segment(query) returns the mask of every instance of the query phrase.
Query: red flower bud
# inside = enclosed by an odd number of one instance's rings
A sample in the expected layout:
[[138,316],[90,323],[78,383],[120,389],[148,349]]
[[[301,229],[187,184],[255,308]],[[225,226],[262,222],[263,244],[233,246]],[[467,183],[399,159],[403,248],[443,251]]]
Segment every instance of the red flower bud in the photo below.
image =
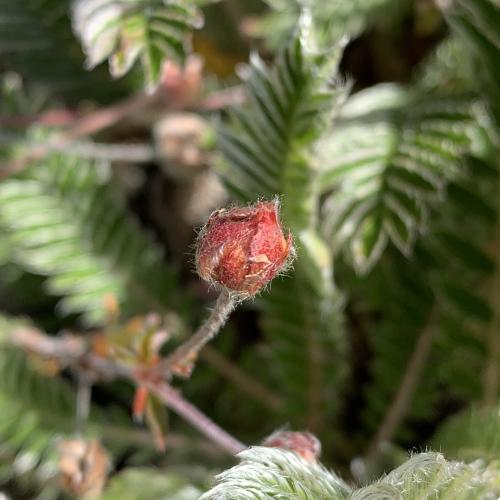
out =
[[321,453],[321,443],[314,435],[308,432],[277,431],[263,441],[262,445],[268,447],[278,448],[286,450],[293,451],[306,460],[311,462],[315,462]]
[[279,219],[279,206],[277,201],[260,202],[248,207],[237,207],[219,210],[213,213],[201,233],[197,245],[196,262],[199,275],[205,280],[217,283],[243,296],[254,296],[281,271],[290,260],[293,253],[293,245],[291,233],[285,238]]

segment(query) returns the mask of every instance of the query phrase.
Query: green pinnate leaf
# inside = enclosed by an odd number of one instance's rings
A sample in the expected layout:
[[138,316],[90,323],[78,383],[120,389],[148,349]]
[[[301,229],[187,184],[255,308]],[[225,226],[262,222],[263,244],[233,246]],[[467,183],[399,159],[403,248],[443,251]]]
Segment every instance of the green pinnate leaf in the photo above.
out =
[[203,19],[196,1],[161,0],[76,0],[72,13],[74,28],[80,38],[87,56],[87,67],[91,69],[108,59],[112,76],[117,78],[126,74],[136,62],[140,60],[147,89],[153,90],[161,77],[162,64],[167,59],[182,62],[189,50],[189,39],[192,30],[201,27]]

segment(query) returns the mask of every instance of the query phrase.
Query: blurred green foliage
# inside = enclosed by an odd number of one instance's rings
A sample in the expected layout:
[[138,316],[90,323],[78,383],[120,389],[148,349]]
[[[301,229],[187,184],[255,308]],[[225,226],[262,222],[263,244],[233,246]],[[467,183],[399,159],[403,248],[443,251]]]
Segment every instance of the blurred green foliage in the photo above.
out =
[[[496,0],[347,0],[241,1],[99,0],[0,2],[0,310],[0,490],[13,498],[63,498],[57,479],[56,443],[74,432],[76,385],[70,369],[48,375],[47,366],[10,345],[9,337],[19,325],[32,324],[54,336],[67,328],[87,336],[109,326],[111,312],[124,320],[157,312],[176,343],[196,325],[215,296],[193,274],[191,249],[198,227],[219,204],[279,196],[286,226],[293,232],[298,252],[294,267],[252,302],[242,304],[188,381],[178,385],[191,400],[230,433],[252,445],[283,424],[317,433],[323,445],[323,461],[340,475],[281,451],[257,447],[243,452],[239,464],[223,473],[204,498],[409,498],[495,498],[500,487],[500,410],[500,228],[499,224],[500,72],[500,8]],[[96,386],[86,434],[101,439],[114,463],[102,498],[199,498],[214,474],[235,464],[175,416],[170,416],[166,454],[153,451],[149,435],[128,417],[134,388],[120,381]],[[81,126],[81,114],[99,119],[142,98],[145,106],[98,127],[59,148],[55,139],[63,127]],[[217,143],[209,148],[198,142],[200,121]],[[153,152],[140,162],[126,157],[129,146]],[[191,38],[195,29],[194,51],[205,59],[203,74],[193,62]],[[405,462],[405,449],[430,449],[440,453],[418,453]],[[177,125],[164,131],[164,118]],[[115,155],[103,160],[103,147]],[[153,97],[137,97],[145,88]],[[51,146],[37,156],[38,145]]]

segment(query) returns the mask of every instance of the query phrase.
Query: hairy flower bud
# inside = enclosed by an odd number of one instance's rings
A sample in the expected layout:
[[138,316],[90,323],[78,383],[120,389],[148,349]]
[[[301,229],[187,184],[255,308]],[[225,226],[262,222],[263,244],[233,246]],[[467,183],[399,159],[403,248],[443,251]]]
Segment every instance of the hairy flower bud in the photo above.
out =
[[260,202],[248,207],[237,207],[219,210],[213,213],[201,233],[197,245],[196,262],[199,275],[205,280],[220,284],[228,289],[244,296],[252,296],[256,294],[282,270],[293,254],[293,245],[291,233],[285,238],[279,218],[279,205],[277,201]]
[[315,462],[321,453],[321,443],[314,435],[308,432],[277,431],[263,441],[262,445],[267,447],[278,448],[295,452],[304,459],[311,462]]

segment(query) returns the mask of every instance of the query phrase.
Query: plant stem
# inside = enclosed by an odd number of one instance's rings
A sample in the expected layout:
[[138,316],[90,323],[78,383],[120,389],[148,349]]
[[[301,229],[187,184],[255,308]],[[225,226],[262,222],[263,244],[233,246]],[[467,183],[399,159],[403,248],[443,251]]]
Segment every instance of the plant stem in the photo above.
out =
[[57,359],[65,366],[70,367],[79,373],[82,369],[86,372],[90,371],[96,378],[108,380],[119,377],[123,377],[128,379],[138,386],[143,385],[147,387],[150,392],[155,394],[165,405],[177,413],[215,443],[233,455],[243,450],[247,447],[217,425],[193,405],[183,398],[179,392],[175,390],[165,382],[155,382],[137,378],[137,371],[132,367],[115,360],[99,357],[86,350],[86,345],[82,338],[71,335],[67,335],[63,337],[51,337],[33,328],[15,330],[10,337],[10,343],[26,351]]
[[180,365],[184,362],[195,358],[199,352],[209,341],[215,337],[223,325],[234,308],[236,303],[234,296],[224,288],[221,292],[209,316],[193,335],[165,359],[165,362],[160,365],[162,370],[171,371],[175,371],[175,367]]
[[52,141],[41,141],[27,140],[18,136],[20,135],[7,132],[0,132],[0,144],[14,145],[28,148],[32,150],[46,147],[53,151],[58,151],[67,152],[74,156],[109,161],[122,161],[143,163],[152,162],[155,158],[155,152],[153,146],[148,144],[143,144],[97,143],[90,141],[74,141],[67,144],[59,144]]
[[74,141],[93,134],[118,122],[127,116],[130,116],[144,109],[145,106],[152,103],[157,96],[152,96],[141,94],[137,94],[119,103],[91,112],[75,121],[73,125],[64,131],[51,138],[46,144],[42,144],[32,148],[23,156],[5,164],[0,171],[0,180],[16,174],[31,164],[42,159],[55,149],[65,149]]
[[146,383],[148,390],[153,393],[168,406],[206,436],[216,443],[231,454],[235,455],[243,450],[247,447],[227,433],[217,425],[193,405],[183,398],[180,393],[165,383],[159,385],[151,383]]
[[[202,359],[230,382],[249,395],[266,406],[271,410],[275,411],[284,403],[279,394],[271,390],[251,376],[234,363],[228,359],[210,345],[206,345],[200,354],[200,358]],[[129,284],[137,294],[139,292],[143,299],[153,310],[160,311],[166,315],[170,311],[159,301],[145,290],[142,284],[138,281]],[[156,372],[166,372],[163,362],[157,368]]]
[[[426,363],[430,352],[435,335],[435,329],[431,318],[427,325],[417,340],[414,350],[409,361],[397,392],[394,397],[389,407],[377,432],[369,445],[367,455],[369,456],[374,454],[382,442],[391,441],[399,425],[403,419],[406,413],[408,405],[414,394],[419,378]],[[432,318],[433,314],[429,316]]]

